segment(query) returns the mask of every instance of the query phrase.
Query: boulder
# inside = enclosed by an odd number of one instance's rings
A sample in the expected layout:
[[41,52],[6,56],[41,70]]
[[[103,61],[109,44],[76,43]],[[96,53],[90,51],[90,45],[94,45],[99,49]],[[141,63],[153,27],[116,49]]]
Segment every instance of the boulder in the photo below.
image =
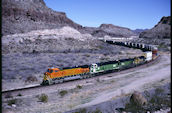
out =
[[130,102],[136,105],[141,106],[146,105],[148,103],[147,100],[140,92],[134,91],[135,92],[131,95],[130,100]]

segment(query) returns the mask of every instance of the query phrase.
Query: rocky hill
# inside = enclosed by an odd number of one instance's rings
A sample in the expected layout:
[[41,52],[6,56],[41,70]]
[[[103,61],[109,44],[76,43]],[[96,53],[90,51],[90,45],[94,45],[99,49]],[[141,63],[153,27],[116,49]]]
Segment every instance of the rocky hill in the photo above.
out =
[[76,29],[78,29],[82,27],[81,25],[77,24],[68,18],[67,18],[65,13],[64,12],[60,12],[54,11],[46,6],[43,0],[2,0],[2,34],[5,35],[11,34],[28,32],[34,30],[45,29],[60,28],[67,25],[72,27]]
[[87,32],[88,33],[89,33],[94,36],[100,37],[104,37],[106,35],[113,37],[129,37],[135,35],[136,35],[133,31],[128,28],[117,26],[116,26],[112,24],[101,24],[99,27],[95,28],[91,27],[93,28],[89,27],[85,27],[85,29]]
[[33,30],[48,29],[54,29],[61,28],[65,26],[69,26],[77,30],[82,33],[88,33],[94,36],[102,37],[106,35],[113,36],[120,36],[127,37],[135,34],[130,30],[130,29],[122,27],[111,25],[113,24],[103,24],[96,28],[97,27],[82,27],[82,25],[80,25],[74,22],[70,19],[68,18],[64,12],[60,12],[54,11],[46,6],[46,5],[43,0],[2,0],[2,34],[5,35],[13,34],[18,33],[23,33],[28,32]]
[[108,33],[111,33],[116,34],[120,36],[120,35],[126,37],[130,37],[128,36],[136,35],[132,32],[133,31],[128,28],[117,26],[116,26],[112,24],[101,24],[99,28],[102,30],[103,30]]
[[159,23],[152,28],[153,29],[146,30],[140,33],[139,38],[138,38],[134,40],[133,41],[133,42],[138,43],[151,44],[152,46],[152,44],[157,46],[159,51],[170,51],[171,49],[171,40],[170,42],[171,36],[170,37],[171,29],[171,25],[170,27],[171,23],[171,18],[170,16],[168,17],[162,17],[162,18]]
[[171,26],[170,27],[171,23],[171,17],[169,16],[167,17],[162,17],[162,18],[159,23],[152,28],[152,29],[144,31],[145,32],[140,33],[139,37],[142,38],[158,38],[159,40],[159,38],[163,39],[167,39],[171,37],[170,36]]

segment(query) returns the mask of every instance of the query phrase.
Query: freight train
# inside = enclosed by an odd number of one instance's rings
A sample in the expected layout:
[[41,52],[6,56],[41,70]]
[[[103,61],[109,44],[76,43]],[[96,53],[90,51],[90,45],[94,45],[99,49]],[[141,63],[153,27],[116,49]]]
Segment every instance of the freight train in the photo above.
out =
[[156,47],[151,46],[143,44],[139,44],[126,42],[120,42],[106,41],[107,43],[119,45],[140,49],[144,51],[144,54],[141,56],[133,58],[125,59],[118,60],[105,62],[99,63],[95,63],[90,65],[86,65],[71,67],[67,67],[62,69],[56,68],[49,68],[44,74],[43,83],[42,81],[41,85],[46,85],[58,83],[63,83],[61,82],[78,79],[83,79],[88,78],[106,73],[118,71],[134,67],[138,66],[156,59],[158,56],[158,51]]

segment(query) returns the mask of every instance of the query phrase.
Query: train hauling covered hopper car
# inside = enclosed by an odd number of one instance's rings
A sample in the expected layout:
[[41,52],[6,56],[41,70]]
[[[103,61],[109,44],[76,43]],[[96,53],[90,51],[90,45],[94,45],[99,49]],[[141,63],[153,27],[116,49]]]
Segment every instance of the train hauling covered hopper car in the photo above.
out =
[[[158,49],[154,46],[150,46],[143,44],[135,44],[131,43],[127,42],[123,43],[124,42],[116,42],[116,44],[131,47],[134,45],[135,45],[135,48],[139,48],[140,49],[144,52],[143,55],[137,57],[125,59],[111,61],[98,63],[94,63],[90,65],[77,66],[73,67],[69,67],[61,69],[57,68],[49,68],[44,74],[42,85],[58,83],[60,83],[64,81],[86,78],[111,72],[123,70],[128,68],[135,67],[142,64],[150,62],[158,57]],[[108,43],[113,44],[115,43],[112,41],[107,41]]]

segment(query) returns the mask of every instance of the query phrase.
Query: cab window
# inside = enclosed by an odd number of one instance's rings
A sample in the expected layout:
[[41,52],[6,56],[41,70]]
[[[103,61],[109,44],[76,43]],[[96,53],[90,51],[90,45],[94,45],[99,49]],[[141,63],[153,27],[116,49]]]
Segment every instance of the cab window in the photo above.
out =
[[58,72],[58,70],[55,70],[55,72]]
[[50,70],[50,73],[53,73],[53,70]]
[[47,72],[52,73],[53,73],[53,70],[48,69]]

